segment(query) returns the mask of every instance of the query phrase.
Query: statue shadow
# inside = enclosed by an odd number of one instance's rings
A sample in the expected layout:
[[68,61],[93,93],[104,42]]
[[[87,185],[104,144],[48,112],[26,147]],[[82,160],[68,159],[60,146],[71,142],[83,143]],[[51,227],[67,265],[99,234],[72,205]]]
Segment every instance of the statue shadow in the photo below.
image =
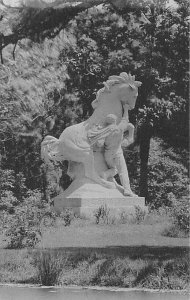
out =
[[127,257],[134,260],[138,259],[149,260],[166,260],[174,258],[182,257],[190,255],[190,247],[186,246],[150,246],[143,245],[139,246],[112,246],[96,248],[94,247],[65,247],[51,248],[35,249],[38,251],[42,251],[54,253],[56,252],[61,253],[68,255],[82,257],[80,256],[88,257],[94,254],[99,254],[111,257]]

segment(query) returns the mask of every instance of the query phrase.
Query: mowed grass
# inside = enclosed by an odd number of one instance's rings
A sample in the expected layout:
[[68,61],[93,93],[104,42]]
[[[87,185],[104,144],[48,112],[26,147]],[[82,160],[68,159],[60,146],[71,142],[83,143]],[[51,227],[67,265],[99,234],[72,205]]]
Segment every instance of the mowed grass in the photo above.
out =
[[184,247],[189,245],[189,239],[184,237],[174,237],[163,235],[163,234],[168,226],[169,228],[171,220],[166,214],[159,215],[156,213],[150,213],[141,222],[137,222],[136,219],[130,221],[123,219],[113,222],[113,218],[108,224],[103,222],[98,224],[95,223],[95,220],[91,220],[75,218],[71,221],[71,225],[65,227],[60,219],[58,219],[54,227],[49,228],[44,231],[41,243],[37,246],[45,248],[78,247],[92,247],[96,248],[99,247],[122,246],[140,246],[144,245],[149,246],[166,246],[171,247],[184,246]]

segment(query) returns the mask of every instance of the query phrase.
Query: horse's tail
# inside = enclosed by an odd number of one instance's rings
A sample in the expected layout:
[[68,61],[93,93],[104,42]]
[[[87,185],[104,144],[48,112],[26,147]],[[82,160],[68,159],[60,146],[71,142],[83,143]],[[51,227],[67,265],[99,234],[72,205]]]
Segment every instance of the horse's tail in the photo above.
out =
[[61,155],[60,142],[57,138],[48,135],[48,136],[45,137],[41,145],[41,157],[43,161],[47,164],[57,163],[57,162],[61,160]]

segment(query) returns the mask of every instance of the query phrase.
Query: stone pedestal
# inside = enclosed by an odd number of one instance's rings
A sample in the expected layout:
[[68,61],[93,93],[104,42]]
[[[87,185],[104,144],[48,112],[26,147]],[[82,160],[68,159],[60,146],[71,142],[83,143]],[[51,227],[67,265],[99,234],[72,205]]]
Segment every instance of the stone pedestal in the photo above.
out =
[[66,209],[71,209],[75,214],[79,216],[83,216],[91,218],[98,209],[103,206],[104,208],[109,209],[109,213],[115,217],[119,216],[123,212],[127,214],[134,214],[136,205],[146,212],[147,208],[145,206],[145,201],[143,197],[128,197],[124,196],[117,188],[113,189],[109,189],[95,183],[88,179],[83,177],[84,178],[74,180],[67,190],[62,193],[54,198],[54,208],[57,213],[60,213]]

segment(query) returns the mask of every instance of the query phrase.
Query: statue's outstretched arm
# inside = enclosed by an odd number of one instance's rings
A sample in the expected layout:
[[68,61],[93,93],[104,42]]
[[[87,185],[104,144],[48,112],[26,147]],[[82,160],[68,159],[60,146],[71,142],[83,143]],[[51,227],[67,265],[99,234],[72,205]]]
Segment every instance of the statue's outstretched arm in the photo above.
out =
[[123,132],[128,131],[128,135],[126,139],[125,137],[122,143],[122,146],[125,147],[129,145],[134,142],[134,125],[130,123],[129,122],[128,112],[129,108],[128,104],[126,104],[122,107],[124,108],[124,113],[121,121],[119,125],[118,126]]
[[123,116],[121,121],[118,125],[118,129],[122,130],[124,132],[126,131],[129,123],[128,110],[128,105],[124,105],[123,107],[124,111]]

